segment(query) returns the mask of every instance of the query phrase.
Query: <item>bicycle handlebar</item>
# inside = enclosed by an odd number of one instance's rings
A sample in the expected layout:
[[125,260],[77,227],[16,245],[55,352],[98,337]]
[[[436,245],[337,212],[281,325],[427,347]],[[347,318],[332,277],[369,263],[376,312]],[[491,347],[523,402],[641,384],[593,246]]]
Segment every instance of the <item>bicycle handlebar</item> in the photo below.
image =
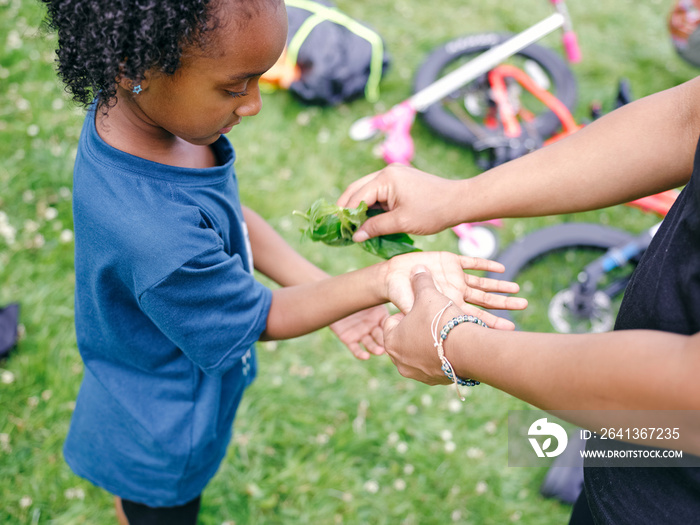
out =
[[571,63],[578,63],[581,59],[581,54],[576,35],[573,29],[572,23],[564,0],[549,0],[555,8],[564,18],[562,42],[568,59]]

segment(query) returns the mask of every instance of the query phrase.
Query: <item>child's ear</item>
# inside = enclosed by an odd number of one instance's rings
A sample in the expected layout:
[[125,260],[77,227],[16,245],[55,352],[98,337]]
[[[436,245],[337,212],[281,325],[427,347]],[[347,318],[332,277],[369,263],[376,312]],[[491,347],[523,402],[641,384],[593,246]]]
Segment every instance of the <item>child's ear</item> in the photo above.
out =
[[147,89],[150,79],[150,72],[146,72],[140,80],[135,80],[121,76],[117,78],[117,82],[118,86],[127,91],[132,93],[136,95]]

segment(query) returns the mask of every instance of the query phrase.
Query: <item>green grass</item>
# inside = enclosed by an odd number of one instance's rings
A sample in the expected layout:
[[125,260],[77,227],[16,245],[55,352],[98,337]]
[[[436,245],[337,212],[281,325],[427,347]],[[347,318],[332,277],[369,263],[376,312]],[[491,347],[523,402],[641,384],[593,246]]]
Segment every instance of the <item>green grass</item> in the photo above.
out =
[[[570,508],[537,495],[545,470],[506,466],[507,413],[527,406],[485,385],[473,389],[465,404],[458,403],[451,389],[427,386],[401,378],[386,357],[356,362],[327,329],[296,340],[259,345],[261,375],[241,404],[234,443],[220,471],[204,493],[201,524],[229,523],[410,524],[464,523],[497,524],[516,522],[535,524],[566,523]],[[114,522],[111,497],[72,474],[63,461],[61,447],[83,371],[74,338],[72,305],[73,275],[70,193],[72,164],[83,114],[69,102],[53,72],[54,37],[41,32],[42,6],[31,0],[0,0],[0,209],[16,233],[13,240],[0,235],[0,303],[21,302],[22,339],[10,358],[0,363],[0,524],[101,524]],[[338,274],[376,261],[358,248],[329,248],[301,241],[293,209],[304,209],[318,197],[335,198],[353,179],[382,167],[370,144],[351,142],[346,133],[354,120],[400,102],[410,94],[412,74],[430,49],[454,36],[488,29],[517,31],[547,15],[550,7],[542,0],[455,3],[443,1],[377,0],[370,2],[337,1],[347,13],[379,29],[393,57],[392,68],[382,83],[381,103],[371,104],[362,99],[336,108],[305,107],[284,91],[268,95],[261,116],[248,120],[230,135],[240,157],[237,164],[243,201],[261,213],[300,252],[327,271]],[[570,5],[585,59],[573,67],[580,85],[579,118],[585,118],[591,100],[612,101],[619,77],[629,78],[637,98],[676,85],[697,74],[673,54],[665,23],[671,2],[618,0],[614,2],[570,0]],[[470,152],[443,142],[417,123],[414,135],[417,146],[416,167],[447,177],[469,177],[478,173]],[[527,232],[560,221],[591,220],[639,232],[656,220],[632,208],[616,207],[598,212],[527,220],[508,220],[499,234],[504,245]],[[456,250],[456,237],[448,232],[418,240],[420,247]],[[530,294],[545,293],[534,279]],[[554,36],[544,43],[559,48]]]

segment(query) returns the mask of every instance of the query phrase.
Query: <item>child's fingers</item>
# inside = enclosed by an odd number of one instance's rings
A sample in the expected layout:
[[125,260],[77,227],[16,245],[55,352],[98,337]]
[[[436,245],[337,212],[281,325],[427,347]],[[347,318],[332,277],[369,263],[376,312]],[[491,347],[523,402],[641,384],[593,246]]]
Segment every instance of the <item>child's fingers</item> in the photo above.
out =
[[478,308],[469,304],[461,305],[461,309],[465,314],[474,316],[480,318],[489,328],[504,330],[515,330],[515,324],[511,321],[500,317],[496,315]]
[[510,294],[519,292],[520,288],[518,284],[514,282],[497,279],[482,277],[471,274],[465,273],[465,281],[468,287],[486,292],[501,293],[508,293]]
[[481,270],[493,272],[502,273],[505,271],[505,267],[499,262],[482,258],[460,255],[459,257],[461,266],[465,270]]
[[494,293],[475,288],[468,285],[464,293],[464,301],[473,304],[488,308],[496,309],[519,310],[525,309],[528,304],[527,300],[520,297],[513,297],[500,294],[508,291],[497,288]]

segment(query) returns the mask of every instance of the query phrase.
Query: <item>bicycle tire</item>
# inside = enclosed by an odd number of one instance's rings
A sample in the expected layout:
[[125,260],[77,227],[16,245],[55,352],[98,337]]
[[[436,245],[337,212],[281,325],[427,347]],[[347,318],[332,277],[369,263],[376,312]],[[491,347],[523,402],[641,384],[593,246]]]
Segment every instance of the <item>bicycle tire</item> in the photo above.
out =
[[[509,245],[496,259],[505,266],[505,273],[488,272],[487,277],[517,282],[523,287],[522,277],[524,270],[541,262],[549,255],[559,252],[570,253],[574,250],[590,251],[590,258],[598,257],[612,247],[628,243],[635,238],[634,234],[612,227],[587,223],[565,223],[538,230],[525,236]],[[542,297],[543,302],[550,303],[559,290],[533,289],[532,297]],[[567,271],[575,272],[569,277],[565,276],[561,281],[566,289],[566,284],[576,277],[585,264],[579,265],[572,263]],[[500,310],[493,313],[516,322],[516,329],[523,329],[518,320],[518,314]],[[533,322],[543,326],[546,316],[541,310],[534,314],[538,317]],[[550,331],[556,331],[550,320],[546,319]],[[552,274],[556,273],[554,268],[547,268],[548,273]],[[532,301],[527,310],[533,306]]]
[[[466,56],[479,54],[507,40],[513,35],[504,33],[480,33],[460,37],[452,40],[433,50],[419,68],[414,80],[414,93],[430,85],[440,78],[443,71],[450,64]],[[552,84],[551,92],[572,112],[577,102],[577,87],[576,80],[566,61],[551,50],[537,44],[532,44],[519,52],[515,56],[533,61],[548,75]],[[474,148],[475,144],[501,137],[499,132],[477,124],[478,134],[452,113],[444,108],[443,103],[435,103],[419,114],[422,121],[437,134],[454,143]],[[554,134],[561,126],[561,122],[551,110],[547,109],[536,116],[532,124],[539,137],[546,138]]]

